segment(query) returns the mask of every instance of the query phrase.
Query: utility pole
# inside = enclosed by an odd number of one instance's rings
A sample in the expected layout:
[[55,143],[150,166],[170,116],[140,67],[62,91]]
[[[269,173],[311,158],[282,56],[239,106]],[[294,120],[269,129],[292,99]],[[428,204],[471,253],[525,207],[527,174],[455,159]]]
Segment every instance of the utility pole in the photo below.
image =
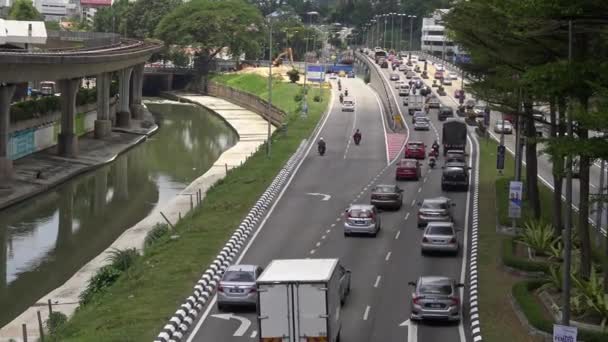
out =
[[408,18],[410,18],[410,23],[409,42],[409,47],[408,62],[412,63],[411,62],[411,58],[413,46],[413,22],[416,17],[415,15],[409,15]]
[[[572,217],[572,156],[570,153],[566,159],[566,196],[565,223],[565,228],[563,232],[564,250],[564,255],[563,260],[564,264],[563,277],[563,282],[562,286],[564,295],[563,299],[562,318],[561,323],[566,326],[570,326],[570,319],[571,271],[571,251],[572,247],[571,243]],[[571,77],[572,71],[572,21],[568,20],[568,51],[569,77]],[[568,137],[573,138],[572,121],[572,108],[571,104],[572,98],[568,99],[567,118],[567,127]]]
[[602,235],[601,233],[603,217],[604,205],[603,199],[604,191],[605,167],[605,160],[601,160],[600,174],[598,195],[598,200],[596,203],[596,219],[595,219],[597,231],[596,236],[597,236],[596,243],[596,247],[600,248],[601,244],[601,239]]
[[272,105],[272,46],[272,18],[269,18],[269,72],[268,89],[269,93],[268,98],[268,102],[267,125],[267,156],[270,156],[271,152],[271,120],[270,120]]
[[405,14],[400,13],[399,15],[400,19],[400,23],[399,38],[399,46],[398,50],[402,50],[402,46],[403,30],[403,19],[405,15]]

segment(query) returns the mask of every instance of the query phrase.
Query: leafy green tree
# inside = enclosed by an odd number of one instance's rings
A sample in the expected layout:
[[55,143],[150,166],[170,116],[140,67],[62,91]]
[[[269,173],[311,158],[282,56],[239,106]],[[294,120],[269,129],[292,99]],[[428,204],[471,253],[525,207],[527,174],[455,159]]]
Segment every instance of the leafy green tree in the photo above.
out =
[[196,50],[195,59],[195,67],[204,92],[206,88],[211,63],[216,55],[225,49],[235,56],[257,49],[259,51],[258,41],[262,38],[263,20],[257,8],[241,0],[212,1],[208,0],[195,0],[180,5],[163,18],[156,29],[156,35],[167,44],[184,46],[190,46]]
[[97,32],[112,32],[124,34],[132,31],[128,30],[133,30],[133,26],[128,24],[128,12],[132,5],[128,0],[117,0],[109,7],[98,8],[93,21],[93,30]]
[[32,0],[16,0],[10,8],[8,18],[11,20],[42,20],[42,15],[38,11],[33,4]]
[[182,3],[182,0],[138,0],[130,5],[127,11],[127,19],[130,36],[138,38],[149,38],[153,36],[155,28],[165,15],[166,15]]

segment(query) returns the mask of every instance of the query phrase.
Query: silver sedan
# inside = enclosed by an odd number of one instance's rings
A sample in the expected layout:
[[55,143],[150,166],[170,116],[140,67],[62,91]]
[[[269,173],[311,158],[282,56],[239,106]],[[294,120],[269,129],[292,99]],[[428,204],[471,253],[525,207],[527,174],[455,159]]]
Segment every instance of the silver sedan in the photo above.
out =
[[217,293],[217,305],[219,311],[224,311],[227,306],[247,306],[256,307],[257,301],[256,280],[262,272],[262,268],[256,265],[231,265],[225,272],[218,286]]
[[436,252],[458,254],[459,245],[456,231],[452,222],[430,222],[425,229],[423,235],[421,242],[421,253]]
[[512,134],[513,130],[512,124],[509,121],[505,120],[497,120],[494,127],[494,132],[497,133]]
[[409,282],[409,285],[414,286],[416,290],[412,293],[411,308],[411,320],[416,320],[431,319],[449,321],[460,321],[460,297],[457,289],[465,285],[457,283],[451,278],[440,276],[424,276],[419,278],[416,282]]

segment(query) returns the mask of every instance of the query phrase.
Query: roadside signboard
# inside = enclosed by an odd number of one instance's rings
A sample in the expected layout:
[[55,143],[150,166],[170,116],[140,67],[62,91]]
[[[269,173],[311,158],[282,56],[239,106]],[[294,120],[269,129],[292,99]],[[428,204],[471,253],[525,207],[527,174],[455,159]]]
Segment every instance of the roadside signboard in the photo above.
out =
[[497,148],[497,164],[496,168],[501,171],[504,170],[505,152],[506,149],[504,145],[499,145]]
[[308,81],[315,82],[320,82],[324,81],[325,73],[325,69],[323,65],[308,65],[307,68],[307,77]]
[[308,105],[306,100],[305,98],[302,104],[301,111],[301,117],[307,117],[308,113]]
[[511,181],[509,187],[509,207],[508,214],[509,218],[520,218],[521,216],[523,184],[521,181]]
[[553,342],[577,342],[577,327],[566,326],[555,324],[553,326]]

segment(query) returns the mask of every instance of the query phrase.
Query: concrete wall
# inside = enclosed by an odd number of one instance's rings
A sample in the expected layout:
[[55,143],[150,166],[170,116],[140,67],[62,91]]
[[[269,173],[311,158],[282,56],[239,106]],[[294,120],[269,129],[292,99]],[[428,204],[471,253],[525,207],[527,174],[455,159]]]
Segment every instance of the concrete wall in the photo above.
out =
[[[60,116],[61,118],[61,112],[53,112],[42,117],[18,122],[11,127],[8,146],[9,150],[9,157],[12,161],[53,146],[57,144],[57,136],[61,131]],[[94,123],[97,117],[96,104],[89,104],[77,107],[78,114],[75,119],[75,125],[76,135],[81,136],[94,130]],[[110,101],[110,110],[111,120],[115,121],[116,105],[116,100],[115,98]]]

